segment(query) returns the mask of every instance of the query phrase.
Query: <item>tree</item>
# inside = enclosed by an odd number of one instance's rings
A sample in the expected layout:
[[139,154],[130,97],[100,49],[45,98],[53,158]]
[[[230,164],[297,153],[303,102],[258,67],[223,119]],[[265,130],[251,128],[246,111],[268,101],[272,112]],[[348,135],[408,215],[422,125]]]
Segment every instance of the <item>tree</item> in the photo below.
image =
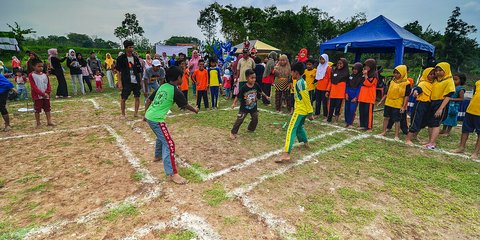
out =
[[166,45],[170,45],[174,46],[178,44],[176,43],[185,43],[198,44],[196,45],[200,44],[200,40],[199,39],[194,37],[178,36],[173,36],[168,39],[164,41],[165,46]]
[[135,45],[135,48],[142,50],[149,50],[153,47],[152,46],[147,38],[143,36],[134,36],[132,39]]
[[200,28],[207,39],[208,42],[212,42],[215,37],[216,30],[216,26],[218,22],[218,18],[216,13],[216,9],[221,6],[219,4],[215,2],[204,9],[200,11],[200,16],[197,20],[197,24]]
[[71,43],[73,43],[74,46],[79,46],[87,48],[90,48],[94,46],[94,42],[91,37],[85,34],[74,33],[71,33],[67,34],[67,36]]
[[137,19],[135,14],[125,13],[125,18],[122,22],[120,27],[119,25],[114,31],[114,35],[122,41],[125,39],[129,38],[133,38],[134,36],[138,36],[142,37],[144,32],[143,28],[140,25],[138,20]]
[[6,25],[11,29],[11,31],[14,33],[15,37],[19,44],[20,46],[25,40],[24,34],[25,35],[36,33],[32,28],[23,29],[17,22],[14,22],[15,27],[9,24]]
[[419,37],[422,37],[423,32],[423,28],[422,27],[419,23],[418,20],[414,20],[416,21],[406,24],[403,28],[406,30]]

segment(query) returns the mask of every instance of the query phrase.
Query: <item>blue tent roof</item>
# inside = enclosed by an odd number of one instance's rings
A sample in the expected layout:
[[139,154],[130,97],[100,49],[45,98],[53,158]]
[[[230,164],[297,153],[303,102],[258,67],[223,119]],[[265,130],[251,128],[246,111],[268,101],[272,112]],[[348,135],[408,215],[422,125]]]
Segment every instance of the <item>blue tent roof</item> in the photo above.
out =
[[350,31],[335,38],[325,42],[320,45],[320,53],[322,53],[326,50],[335,50],[344,51],[346,47],[348,52],[353,52],[358,54],[365,53],[377,53],[396,52],[395,65],[401,64],[404,52],[425,52],[433,54],[435,50],[435,47],[424,40],[416,36],[393,22],[382,15]]

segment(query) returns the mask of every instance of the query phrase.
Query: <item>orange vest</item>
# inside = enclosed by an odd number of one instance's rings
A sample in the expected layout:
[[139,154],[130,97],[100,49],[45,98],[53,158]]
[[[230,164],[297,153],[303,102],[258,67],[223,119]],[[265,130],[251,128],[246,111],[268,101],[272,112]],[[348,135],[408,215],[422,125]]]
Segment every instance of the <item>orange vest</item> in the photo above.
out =
[[361,86],[358,98],[358,102],[360,102],[374,104],[376,99],[376,92],[377,78],[372,78],[374,79],[368,78],[370,79],[365,79],[362,86]]

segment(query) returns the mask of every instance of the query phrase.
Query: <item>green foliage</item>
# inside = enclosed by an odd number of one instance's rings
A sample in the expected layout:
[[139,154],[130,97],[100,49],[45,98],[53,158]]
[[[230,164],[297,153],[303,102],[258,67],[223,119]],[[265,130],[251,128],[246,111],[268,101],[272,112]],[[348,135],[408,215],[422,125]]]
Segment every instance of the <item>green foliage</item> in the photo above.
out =
[[135,181],[141,181],[145,176],[146,175],[142,172],[136,172],[131,175],[131,179]]
[[11,30],[15,36],[15,37],[19,44],[20,45],[24,42],[25,38],[24,35],[32,34],[37,32],[30,28],[25,29],[20,26],[17,22],[14,22],[14,26],[7,24],[7,25]]
[[[35,38],[26,38],[24,45],[27,46],[44,46],[48,49],[49,47],[60,48],[79,48],[77,47],[86,48],[91,48],[114,49],[121,47],[119,44],[112,41],[107,41],[103,39],[93,36],[91,37],[85,34],[75,33],[70,33],[65,36],[50,35],[46,37],[42,36]],[[24,50],[29,50],[26,46]]]
[[168,39],[164,41],[165,46],[166,45],[170,45],[174,46],[178,44],[179,43],[183,43],[200,44],[200,40],[199,39],[194,37],[178,36],[173,36]]
[[114,31],[114,35],[122,41],[123,40],[127,38],[132,38],[135,36],[143,36],[144,31],[142,27],[140,25],[138,20],[136,16],[136,14],[126,13],[125,15],[125,19],[122,21],[121,26],[117,27]]

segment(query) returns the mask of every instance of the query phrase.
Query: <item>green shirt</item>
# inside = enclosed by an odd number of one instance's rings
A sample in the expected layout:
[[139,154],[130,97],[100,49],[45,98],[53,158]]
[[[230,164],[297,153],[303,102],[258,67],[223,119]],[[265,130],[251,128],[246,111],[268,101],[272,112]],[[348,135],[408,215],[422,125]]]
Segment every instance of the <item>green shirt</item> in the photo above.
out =
[[147,119],[154,122],[164,122],[168,112],[171,108],[174,102],[181,108],[185,108],[188,104],[182,92],[175,86],[169,83],[165,83],[160,86],[149,98],[152,102],[146,112],[145,117]]

